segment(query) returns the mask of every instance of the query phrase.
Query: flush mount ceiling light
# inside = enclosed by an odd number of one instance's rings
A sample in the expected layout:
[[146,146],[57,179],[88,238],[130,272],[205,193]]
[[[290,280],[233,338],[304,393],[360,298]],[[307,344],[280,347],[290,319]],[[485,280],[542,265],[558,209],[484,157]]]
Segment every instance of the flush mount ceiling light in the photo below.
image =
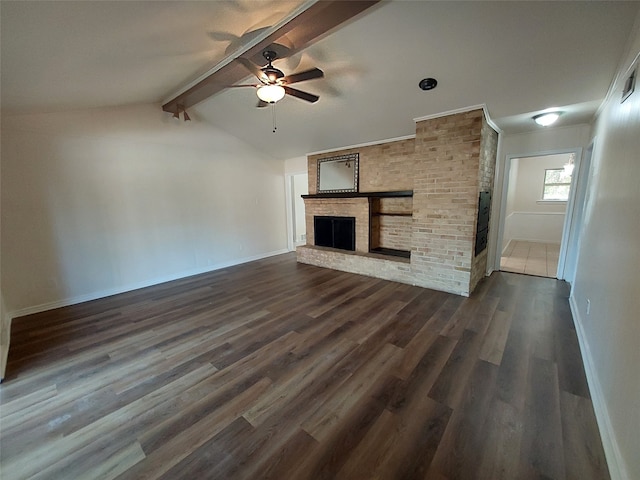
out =
[[538,125],[545,126],[549,126],[556,122],[560,116],[562,112],[556,111],[552,112],[549,112],[537,115],[532,118]]
[[258,88],[256,92],[259,99],[267,103],[275,103],[282,99],[285,95],[285,90],[283,86],[277,85],[263,85]]

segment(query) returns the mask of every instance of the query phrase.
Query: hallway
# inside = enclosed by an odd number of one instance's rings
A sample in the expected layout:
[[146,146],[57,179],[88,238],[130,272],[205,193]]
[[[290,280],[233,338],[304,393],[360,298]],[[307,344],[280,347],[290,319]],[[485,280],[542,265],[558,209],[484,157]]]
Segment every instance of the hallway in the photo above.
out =
[[554,278],[556,278],[558,263],[560,244],[520,241],[512,240],[502,254],[500,268],[502,271]]

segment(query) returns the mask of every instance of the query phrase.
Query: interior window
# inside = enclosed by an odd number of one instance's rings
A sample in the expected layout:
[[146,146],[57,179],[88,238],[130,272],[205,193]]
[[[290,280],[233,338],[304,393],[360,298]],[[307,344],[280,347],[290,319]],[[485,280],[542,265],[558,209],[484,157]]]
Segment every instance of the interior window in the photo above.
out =
[[547,200],[568,201],[571,181],[571,174],[567,172],[567,170],[563,168],[556,169],[545,169],[545,173],[542,199]]

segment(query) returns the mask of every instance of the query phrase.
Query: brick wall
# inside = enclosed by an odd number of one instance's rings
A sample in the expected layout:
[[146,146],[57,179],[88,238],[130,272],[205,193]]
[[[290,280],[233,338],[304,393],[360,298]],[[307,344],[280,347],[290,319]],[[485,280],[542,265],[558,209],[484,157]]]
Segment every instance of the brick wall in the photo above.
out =
[[[493,188],[494,184],[495,168],[497,153],[498,134],[488,123],[483,117],[480,153],[480,162],[478,175],[479,191],[489,191],[492,199],[494,194]],[[486,248],[473,259],[472,266],[470,286],[470,291],[473,291],[482,278],[486,275],[488,248]],[[490,224],[495,219],[490,215]]]
[[372,242],[372,246],[401,250],[410,251],[412,244],[412,225],[413,199],[410,197],[391,197],[387,198],[371,198],[372,223],[377,227],[371,231],[378,233]]
[[413,189],[412,173],[413,169],[412,158],[415,143],[413,138],[376,145],[351,149],[347,149],[336,152],[308,156],[309,194],[317,193],[317,160],[352,153],[359,153],[359,192],[371,192],[388,191],[409,190]]
[[[331,206],[329,215],[349,215],[353,208],[357,208],[360,216],[365,214],[362,208],[368,209],[367,199],[308,199],[305,203],[307,219],[308,245],[298,249],[298,261],[383,278],[464,295],[469,295],[486,270],[486,251],[475,260],[474,249],[479,190],[492,190],[497,134],[488,126],[481,109],[463,113],[417,122],[415,138],[308,157],[310,193],[316,193],[317,159],[350,153],[360,153],[360,192],[413,190],[414,194],[409,205],[408,199],[385,199],[378,207],[381,212],[392,212],[398,208],[412,208],[412,216],[378,216],[373,219],[380,224],[379,240],[381,246],[412,251],[409,264],[403,259],[368,254],[361,247],[366,241],[357,239],[359,255],[313,248],[312,222],[318,211],[326,211],[323,202]],[[368,223],[366,232],[357,233],[367,235],[366,245],[368,246]],[[354,207],[353,200],[362,201]]]
[[369,247],[369,207],[367,198],[348,198],[346,199],[305,199],[305,216],[307,237],[307,245],[314,245],[314,216],[334,216],[355,217],[356,239],[356,252],[368,253]]

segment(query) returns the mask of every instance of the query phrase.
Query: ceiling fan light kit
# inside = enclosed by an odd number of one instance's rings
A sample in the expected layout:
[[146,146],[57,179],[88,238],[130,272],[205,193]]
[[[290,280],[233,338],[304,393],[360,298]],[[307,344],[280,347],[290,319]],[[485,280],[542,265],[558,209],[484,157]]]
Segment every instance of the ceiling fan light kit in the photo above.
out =
[[[285,75],[283,72],[272,65],[272,61],[278,57],[275,51],[267,49],[262,54],[267,62],[266,66],[260,67],[246,58],[240,57],[235,59],[240,63],[259,80],[260,83],[252,85],[233,85],[237,87],[252,87],[256,88],[256,93],[259,99],[258,107],[264,107],[268,105],[275,107],[275,104],[287,95],[288,95],[313,103],[319,100],[319,96],[293,88],[289,86],[291,84],[324,77],[324,73],[320,69],[316,68],[290,75]],[[273,123],[273,134],[276,130],[275,109],[272,107]]]
[[283,86],[277,85],[265,85],[258,87],[256,92],[259,99],[267,103],[275,103],[282,99],[285,95],[285,90]]
[[236,59],[248,70],[256,76],[260,83],[256,85],[237,85],[240,86],[250,86],[257,87],[256,94],[261,101],[268,104],[273,104],[279,101],[286,95],[293,96],[309,102],[314,103],[320,98],[316,95],[289,87],[290,83],[291,84],[323,77],[324,73],[320,69],[316,68],[290,75],[286,75],[280,70],[271,64],[277,57],[277,52],[270,50],[264,50],[263,55],[268,64],[261,68],[245,58]]

